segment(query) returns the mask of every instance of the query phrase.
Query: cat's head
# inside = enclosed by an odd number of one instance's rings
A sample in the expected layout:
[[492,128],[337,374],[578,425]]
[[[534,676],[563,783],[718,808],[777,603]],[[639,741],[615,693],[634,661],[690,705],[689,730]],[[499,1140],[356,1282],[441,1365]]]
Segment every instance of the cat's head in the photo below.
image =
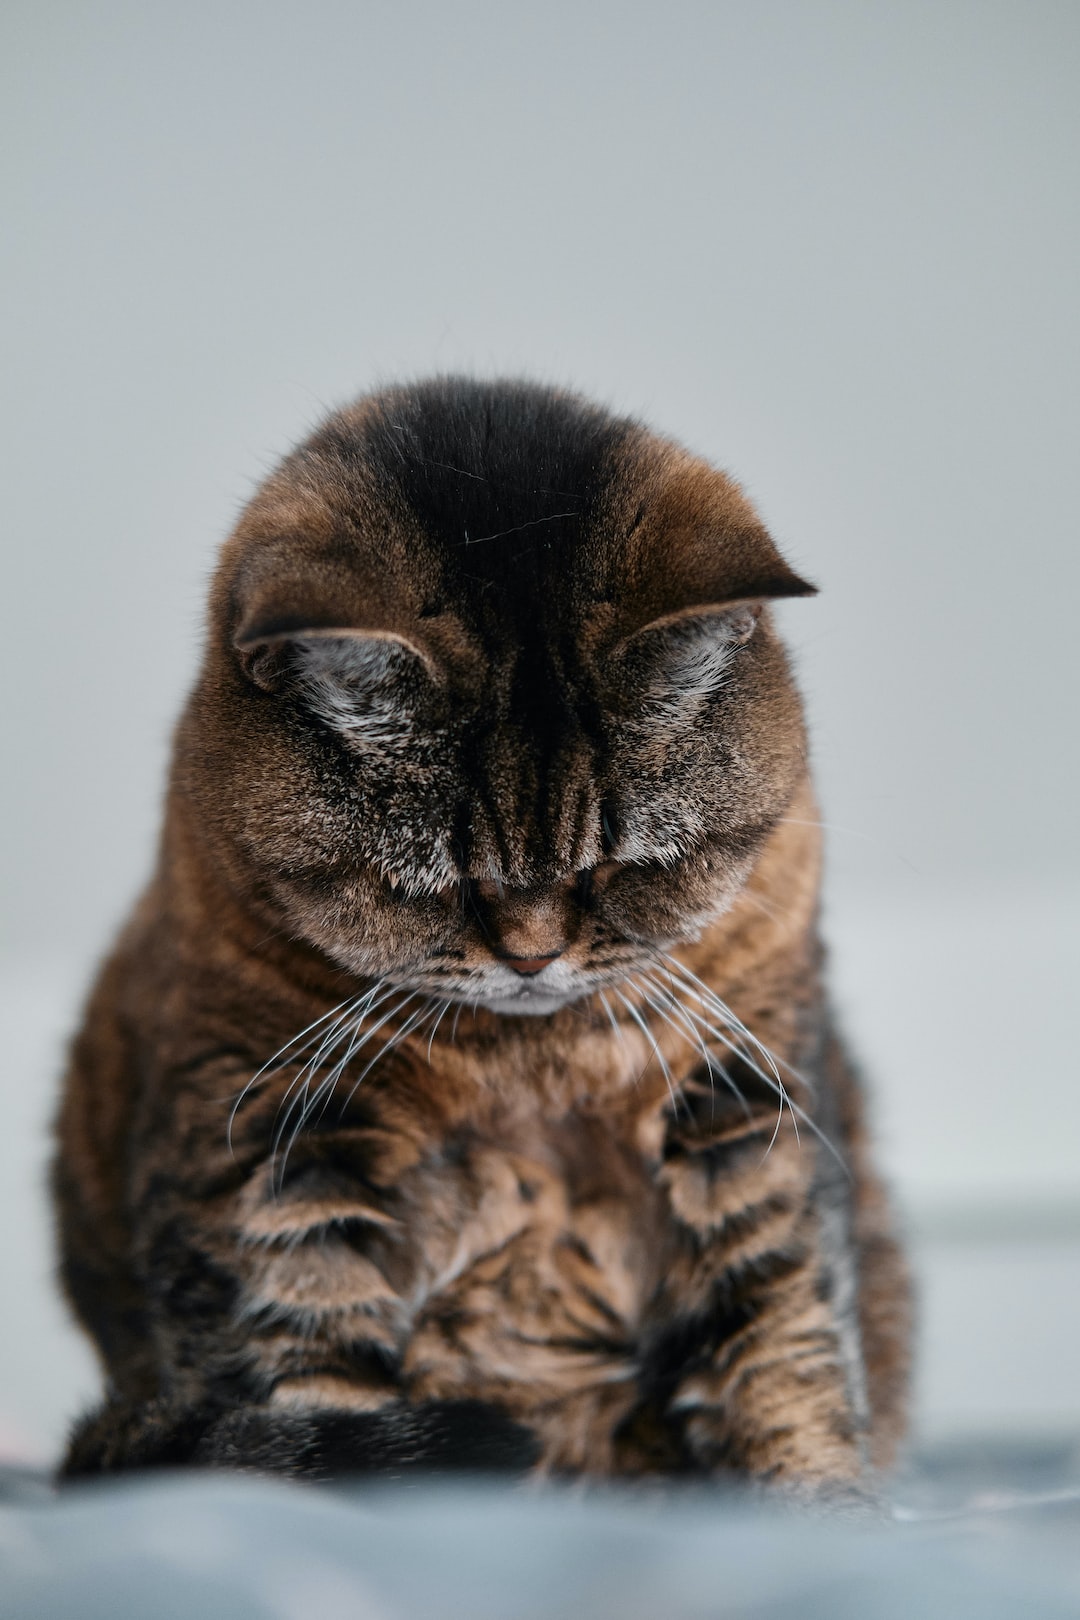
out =
[[800,706],[766,603],[812,590],[787,567],[736,485],[678,447],[569,395],[535,385],[441,379],[372,396],[332,417],[266,481],[226,545],[214,588],[207,664],[186,720],[180,786],[193,799],[203,832],[253,902],[344,968],[510,1013],[543,1013],[624,976],[670,943],[692,937],[731,903],[806,769]]

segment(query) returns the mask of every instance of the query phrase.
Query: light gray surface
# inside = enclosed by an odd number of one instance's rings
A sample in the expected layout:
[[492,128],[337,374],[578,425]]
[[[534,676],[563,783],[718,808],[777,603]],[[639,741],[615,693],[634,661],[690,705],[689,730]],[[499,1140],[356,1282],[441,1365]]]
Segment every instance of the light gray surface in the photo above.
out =
[[28,1620],[342,1620],[653,1620],[915,1620],[1073,1620],[1080,1602],[1080,1488],[955,1510],[899,1525],[856,1526],[794,1518],[715,1493],[666,1496],[532,1494],[508,1487],[362,1491],[353,1500],[308,1488],[232,1479],[193,1478],[83,1490],[53,1504],[0,1510],[1,1614]]

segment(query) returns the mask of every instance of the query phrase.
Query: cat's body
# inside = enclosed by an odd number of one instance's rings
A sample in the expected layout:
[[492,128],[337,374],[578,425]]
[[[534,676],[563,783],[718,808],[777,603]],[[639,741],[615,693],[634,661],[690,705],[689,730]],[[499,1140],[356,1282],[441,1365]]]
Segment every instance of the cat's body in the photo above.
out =
[[225,551],[214,590],[205,670],[179,729],[160,868],[99,983],[74,1053],[61,1119],[57,1182],[67,1291],[107,1365],[108,1400],[75,1434],[69,1472],[194,1461],[307,1473],[434,1466],[528,1467],[600,1475],[734,1471],[798,1485],[847,1485],[890,1459],[902,1430],[907,1358],[906,1276],[864,1142],[860,1096],[828,1018],[816,929],[820,845],[798,704],[764,602],[803,591],[732,484],[683,452],[569,397],[522,385],[441,382],[375,397],[330,420],[257,495]]

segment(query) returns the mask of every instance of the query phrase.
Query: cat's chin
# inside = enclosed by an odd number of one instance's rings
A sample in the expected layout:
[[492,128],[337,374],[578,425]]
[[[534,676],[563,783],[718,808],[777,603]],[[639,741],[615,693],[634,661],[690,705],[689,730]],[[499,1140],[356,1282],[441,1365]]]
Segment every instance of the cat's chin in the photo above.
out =
[[524,989],[515,993],[476,999],[474,1004],[496,1014],[511,1016],[549,1016],[586,994],[586,990],[566,991],[532,991]]

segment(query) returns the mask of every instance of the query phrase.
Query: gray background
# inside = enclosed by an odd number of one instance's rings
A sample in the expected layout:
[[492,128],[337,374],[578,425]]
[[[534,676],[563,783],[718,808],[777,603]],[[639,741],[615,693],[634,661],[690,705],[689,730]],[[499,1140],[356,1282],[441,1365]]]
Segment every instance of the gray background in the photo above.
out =
[[[197,660],[204,585],[218,542],[261,473],[330,406],[379,381],[449,369],[527,373],[573,385],[680,438],[739,476],[789,557],[824,593],[783,610],[810,707],[829,848],[829,916],[840,999],[877,1083],[884,1157],[926,1246],[927,1354],[922,1409],[929,1425],[1080,1421],[1074,1375],[1080,1289],[1080,1103],[1072,1019],[1078,961],[1075,486],[1080,365],[1077,296],[1080,6],[1037,3],[547,4],[91,4],[7,0],[0,43],[3,192],[4,796],[5,1187],[0,1262],[23,1311],[0,1356],[0,1406],[17,1444],[50,1444],[89,1368],[50,1295],[41,1166],[62,1040],[95,957],[149,866],[171,724]],[[1023,1290],[1052,1306],[1011,1343]]]

